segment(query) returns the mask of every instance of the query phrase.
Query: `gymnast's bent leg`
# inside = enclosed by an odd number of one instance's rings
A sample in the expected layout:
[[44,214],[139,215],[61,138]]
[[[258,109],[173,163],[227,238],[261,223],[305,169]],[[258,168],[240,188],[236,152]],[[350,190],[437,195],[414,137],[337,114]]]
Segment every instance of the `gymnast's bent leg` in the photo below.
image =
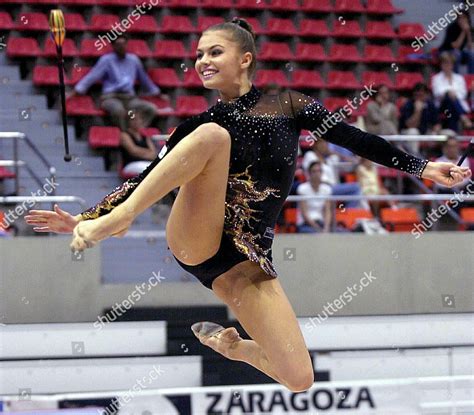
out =
[[269,277],[256,263],[249,261],[243,261],[218,277],[213,281],[212,288],[215,294],[227,304],[252,340],[244,340],[239,337],[236,329],[231,327],[213,337],[209,337],[203,343],[229,359],[245,362],[260,370],[294,392],[299,392],[309,389],[314,382],[314,372],[310,356],[293,309],[277,278]]
[[86,241],[99,241],[130,226],[134,218],[174,189],[180,187],[177,198],[173,206],[167,225],[167,234],[168,244],[174,255],[185,263],[193,266],[212,256],[219,249],[224,220],[225,198],[228,176],[231,142],[229,132],[215,123],[204,123],[177,143],[175,147],[150,172],[124,202],[117,206],[108,214],[96,219],[80,222],[75,229],[80,228],[80,235],[76,233],[70,248],[77,250],[87,247]]

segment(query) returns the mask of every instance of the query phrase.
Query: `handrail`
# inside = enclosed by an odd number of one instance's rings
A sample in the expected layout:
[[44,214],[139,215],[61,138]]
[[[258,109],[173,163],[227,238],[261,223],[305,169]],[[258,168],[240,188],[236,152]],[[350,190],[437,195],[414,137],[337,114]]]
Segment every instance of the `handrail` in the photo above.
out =
[[20,203],[25,201],[28,202],[34,199],[35,202],[40,202],[62,203],[78,203],[82,208],[87,209],[88,206],[83,198],[76,196],[23,196],[0,196],[0,203],[4,204],[11,203]]
[[[15,172],[15,192],[18,196],[19,192],[19,167],[24,166],[39,186],[43,185],[41,180],[26,162],[21,162],[24,164],[19,164],[18,155],[18,140],[20,139],[24,140],[27,144],[46,167],[50,175],[51,180],[54,181],[56,172],[56,168],[52,166],[32,141],[28,138],[26,134],[19,132],[0,132],[0,139],[13,139],[14,141],[13,151]],[[55,190],[53,187],[52,192],[54,196]]]

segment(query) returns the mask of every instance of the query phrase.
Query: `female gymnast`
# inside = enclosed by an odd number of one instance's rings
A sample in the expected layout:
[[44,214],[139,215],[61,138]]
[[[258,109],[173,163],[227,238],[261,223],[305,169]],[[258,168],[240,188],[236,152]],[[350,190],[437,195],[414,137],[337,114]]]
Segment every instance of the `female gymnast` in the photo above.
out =
[[[251,83],[256,67],[255,36],[251,27],[244,19],[235,18],[231,21],[216,25],[204,30],[198,44],[195,66],[205,88],[219,90],[220,100],[206,111],[179,124],[156,159],[139,175],[113,190],[97,205],[74,217],[55,205],[54,212],[34,210],[25,219],[38,232],[74,233],[70,249],[80,252],[111,236],[123,236],[136,217],[171,191],[179,187],[166,227],[167,243],[178,263],[227,304],[252,340],[243,340],[234,327],[226,328],[210,322],[198,322],[191,327],[200,341],[231,360],[247,362],[295,393],[309,389],[315,380],[312,363],[294,312],[280,284],[272,262],[273,231],[278,214],[289,192],[295,172],[300,130],[315,130],[332,115],[315,99],[290,89],[273,96],[264,94]],[[396,148],[380,137],[366,133],[339,120],[322,136],[326,140],[345,147],[364,158],[450,187],[471,176],[471,170],[448,163],[435,163],[412,156]]]

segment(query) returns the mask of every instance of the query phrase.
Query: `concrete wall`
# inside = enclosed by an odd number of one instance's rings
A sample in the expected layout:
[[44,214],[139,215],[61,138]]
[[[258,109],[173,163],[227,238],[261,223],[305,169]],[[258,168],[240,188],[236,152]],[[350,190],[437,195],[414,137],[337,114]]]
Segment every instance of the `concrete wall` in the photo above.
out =
[[[347,303],[337,311],[337,315],[401,314],[411,313],[474,312],[473,284],[474,260],[472,253],[474,233],[427,233],[417,240],[411,234],[399,234],[368,236],[362,234],[294,235],[277,235],[274,243],[273,256],[280,280],[298,316],[316,316],[337,299],[344,299]],[[70,322],[93,321],[102,310],[126,299],[135,288],[134,284],[100,285],[100,247],[87,251],[82,261],[72,256],[69,250],[69,236],[20,238],[0,241],[0,323]],[[211,291],[194,282],[162,282],[139,299],[135,306],[177,306],[221,304]]]

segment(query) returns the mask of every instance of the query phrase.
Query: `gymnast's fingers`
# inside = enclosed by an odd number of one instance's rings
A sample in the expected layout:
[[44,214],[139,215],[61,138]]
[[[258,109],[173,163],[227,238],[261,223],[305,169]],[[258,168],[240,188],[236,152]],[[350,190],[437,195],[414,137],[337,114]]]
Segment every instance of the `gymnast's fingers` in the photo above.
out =
[[35,227],[32,229],[36,232],[52,232],[50,228],[47,226],[43,227]]

